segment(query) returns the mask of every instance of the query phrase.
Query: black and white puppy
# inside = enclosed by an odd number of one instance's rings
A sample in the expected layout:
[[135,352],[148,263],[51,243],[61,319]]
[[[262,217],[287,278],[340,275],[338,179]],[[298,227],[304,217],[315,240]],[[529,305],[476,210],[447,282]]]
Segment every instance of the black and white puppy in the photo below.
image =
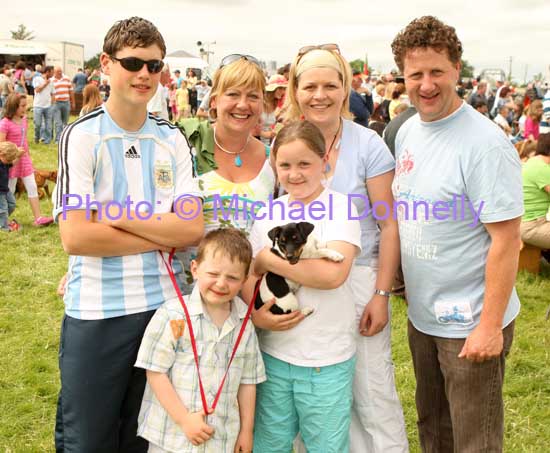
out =
[[[325,258],[335,262],[341,262],[345,257],[337,251],[324,247],[311,233],[315,226],[307,221],[298,223],[291,223],[271,229],[267,234],[273,243],[271,251],[284,259],[288,260],[290,264],[295,264],[302,258]],[[275,298],[276,302],[269,310],[275,314],[286,314],[301,308],[295,295],[300,286],[300,284],[268,271],[262,278],[259,290],[255,300],[255,308],[259,309],[267,301]],[[306,316],[314,312],[313,308],[303,306],[300,311]]]

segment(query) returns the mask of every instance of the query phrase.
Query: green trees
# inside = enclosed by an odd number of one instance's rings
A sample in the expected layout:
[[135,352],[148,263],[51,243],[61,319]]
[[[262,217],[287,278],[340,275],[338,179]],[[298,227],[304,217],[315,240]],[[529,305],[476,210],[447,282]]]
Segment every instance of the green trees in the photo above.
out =
[[463,78],[473,78],[474,76],[474,67],[468,63],[468,61],[464,59],[461,59],[461,70],[460,77]]
[[12,30],[10,31],[11,35],[11,39],[18,40],[30,40],[34,39],[33,31],[27,29],[27,27],[23,24],[19,24],[17,30]]

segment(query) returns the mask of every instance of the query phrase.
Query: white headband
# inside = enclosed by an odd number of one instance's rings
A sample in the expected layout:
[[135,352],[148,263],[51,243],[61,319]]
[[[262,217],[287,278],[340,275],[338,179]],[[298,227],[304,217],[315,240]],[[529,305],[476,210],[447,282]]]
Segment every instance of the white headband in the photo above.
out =
[[341,75],[343,75],[339,60],[336,57],[333,53],[327,50],[319,49],[315,49],[308,52],[302,56],[297,65],[296,70],[296,75],[297,79],[304,71],[314,68],[331,68],[337,71]]

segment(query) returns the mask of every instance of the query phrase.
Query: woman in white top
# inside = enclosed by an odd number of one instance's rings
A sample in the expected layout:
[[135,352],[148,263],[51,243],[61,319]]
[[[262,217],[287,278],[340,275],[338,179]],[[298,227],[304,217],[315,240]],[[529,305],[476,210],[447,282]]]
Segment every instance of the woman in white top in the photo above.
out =
[[[388,148],[375,132],[350,121],[349,96],[351,85],[351,73],[349,65],[342,56],[336,44],[301,48],[291,67],[286,97],[286,119],[293,120],[304,118],[319,127],[325,139],[328,157],[326,173],[329,188],[350,196],[361,217],[361,252],[356,261],[351,274],[356,312],[357,365],[353,389],[354,404],[352,410],[350,451],[354,453],[373,452],[408,452],[408,446],[402,409],[395,387],[391,348],[391,336],[389,320],[389,296],[399,259],[399,239],[397,223],[393,215],[393,198],[391,189],[394,173],[394,161]],[[259,310],[253,315],[256,326],[270,326],[273,330],[279,322],[263,310]],[[301,322],[299,312],[293,321]]]

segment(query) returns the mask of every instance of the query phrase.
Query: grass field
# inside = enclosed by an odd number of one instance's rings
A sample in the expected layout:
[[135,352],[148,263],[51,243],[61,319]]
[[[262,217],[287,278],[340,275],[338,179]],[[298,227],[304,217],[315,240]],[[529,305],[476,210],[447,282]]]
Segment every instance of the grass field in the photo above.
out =
[[[53,452],[53,431],[57,393],[59,384],[57,361],[60,322],[63,311],[62,301],[55,294],[58,281],[65,271],[68,260],[60,244],[57,226],[38,228],[32,227],[32,218],[26,198],[21,197],[14,215],[23,227],[22,231],[1,235],[0,290],[0,452]],[[546,265],[539,277],[520,273],[516,284],[522,301],[522,310],[517,322],[514,343],[507,365],[504,394],[506,415],[505,452],[549,452],[550,433],[550,321],[545,321],[544,315],[550,303],[550,268]],[[411,452],[419,452],[414,401],[414,377],[406,337],[406,309],[401,299],[393,299],[393,349],[398,390],[404,407]],[[57,153],[54,145],[30,145],[35,169],[54,169],[57,165]],[[42,213],[51,213],[51,201],[41,200]]]

